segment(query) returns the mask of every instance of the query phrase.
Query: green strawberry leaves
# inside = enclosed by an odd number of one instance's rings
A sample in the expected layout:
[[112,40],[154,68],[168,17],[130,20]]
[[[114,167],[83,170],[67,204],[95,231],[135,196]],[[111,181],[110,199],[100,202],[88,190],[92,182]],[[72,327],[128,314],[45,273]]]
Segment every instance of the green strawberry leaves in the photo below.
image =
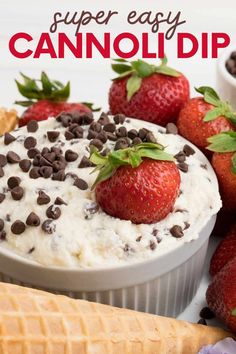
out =
[[119,80],[125,77],[129,77],[126,84],[127,94],[127,100],[129,101],[133,96],[140,88],[143,79],[157,73],[170,76],[176,77],[181,76],[179,72],[167,66],[167,60],[166,56],[161,59],[161,64],[158,66],[150,64],[140,59],[133,61],[128,61],[124,59],[119,58],[117,59],[113,59],[114,63],[112,63],[112,69],[119,75],[113,80]]
[[142,143],[135,146],[110,152],[107,156],[102,156],[98,151],[93,149],[91,153],[90,159],[92,163],[96,165],[96,167],[93,172],[100,171],[92,187],[92,189],[99,183],[110,178],[120,166],[130,165],[134,168],[138,167],[142,162],[144,157],[149,158],[156,160],[169,161],[174,161],[174,157],[164,151],[164,147],[162,145],[154,143]]
[[204,96],[204,101],[214,106],[215,108],[207,112],[204,118],[204,122],[209,122],[213,120],[214,120],[220,116],[224,116],[224,117],[229,119],[233,124],[236,124],[236,113],[234,112],[233,112],[232,108],[229,103],[221,100],[219,96],[213,88],[206,86],[202,86],[198,88],[195,88],[196,91]]
[[[23,84],[16,80],[15,79],[18,89],[22,96],[26,97],[29,100],[25,101],[17,101],[14,103],[27,107],[39,100],[46,99],[52,101],[66,101],[70,94],[70,85],[69,81],[65,86],[60,82],[56,80],[50,80],[46,73],[42,71],[40,80],[33,79],[21,73],[23,80]],[[37,82],[42,83],[40,88]]]
[[80,102],[87,107],[93,112],[99,112],[101,109],[101,107],[96,107],[95,109],[94,104],[95,103],[89,102]]

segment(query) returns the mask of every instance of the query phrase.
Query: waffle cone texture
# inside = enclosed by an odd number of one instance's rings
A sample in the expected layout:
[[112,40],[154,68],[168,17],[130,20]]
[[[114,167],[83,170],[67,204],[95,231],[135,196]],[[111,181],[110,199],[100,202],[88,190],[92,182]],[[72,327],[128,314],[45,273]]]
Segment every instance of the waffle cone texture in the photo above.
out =
[[190,323],[169,318],[157,316],[85,301],[71,299],[67,297],[5,283],[0,283],[0,354],[168,354],[196,354],[204,345],[211,344],[231,335],[223,330]]

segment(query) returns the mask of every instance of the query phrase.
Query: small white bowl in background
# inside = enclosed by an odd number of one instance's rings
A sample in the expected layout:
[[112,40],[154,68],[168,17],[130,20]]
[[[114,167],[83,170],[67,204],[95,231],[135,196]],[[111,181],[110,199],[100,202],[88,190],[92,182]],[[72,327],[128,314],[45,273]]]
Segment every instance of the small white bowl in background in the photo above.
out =
[[230,57],[231,53],[236,50],[236,48],[231,46],[227,48],[226,48],[221,55],[218,60],[217,65],[217,92],[218,92],[221,99],[228,101],[232,106],[236,111],[236,78],[231,75],[228,71],[225,66],[226,62]]

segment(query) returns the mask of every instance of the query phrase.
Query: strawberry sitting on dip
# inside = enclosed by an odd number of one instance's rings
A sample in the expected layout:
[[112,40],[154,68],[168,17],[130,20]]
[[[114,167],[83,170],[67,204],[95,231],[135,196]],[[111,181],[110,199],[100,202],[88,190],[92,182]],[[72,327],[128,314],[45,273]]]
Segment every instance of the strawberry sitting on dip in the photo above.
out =
[[91,157],[91,161],[98,166],[100,172],[95,182],[96,188],[96,198],[98,203],[105,212],[110,215],[121,219],[130,220],[134,223],[151,223],[159,221],[165,218],[172,210],[176,199],[179,193],[180,183],[180,173],[174,162],[174,158],[169,154],[165,152],[163,145],[152,143],[143,143],[132,147],[112,152],[105,156],[103,156],[97,152],[94,152]]

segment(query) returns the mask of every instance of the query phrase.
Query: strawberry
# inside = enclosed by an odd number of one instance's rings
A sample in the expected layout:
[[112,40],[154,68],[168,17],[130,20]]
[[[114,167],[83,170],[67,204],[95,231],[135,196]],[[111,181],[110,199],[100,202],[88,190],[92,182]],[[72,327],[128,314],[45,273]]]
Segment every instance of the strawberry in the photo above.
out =
[[215,171],[218,178],[220,189],[221,196],[223,201],[223,205],[226,210],[232,211],[236,211],[236,131],[230,131],[228,132],[221,133],[210,138],[207,140],[210,144],[208,147],[209,150],[214,152],[212,159],[212,165]]
[[144,223],[153,223],[162,220],[171,212],[176,199],[179,193],[180,183],[180,176],[179,171],[174,162],[172,156],[163,151],[163,146],[152,143],[143,143],[133,147],[121,150],[114,151],[110,153],[105,157],[101,156],[98,152],[94,152],[91,157],[91,161],[96,165],[100,172],[95,182],[96,190],[95,188],[96,199],[101,208],[109,215],[122,219],[129,220],[135,224]]
[[224,322],[232,331],[236,332],[236,257],[234,257],[214,276],[212,283],[208,287],[206,294],[206,298],[209,308],[214,312],[216,316]]
[[[70,103],[66,102],[70,94],[70,83],[68,82],[65,86],[58,81],[51,81],[44,71],[41,74],[41,80],[32,79],[22,74],[24,84],[22,84],[16,80],[16,83],[20,93],[29,100],[25,101],[17,101],[15,103],[29,108],[25,110],[21,117],[19,121],[19,126],[26,125],[28,121],[33,120],[41,121],[46,119],[51,116],[55,117],[62,112],[70,112],[74,111],[83,112],[90,112],[89,104],[77,103]],[[43,89],[40,89],[36,81],[40,81]]]
[[228,233],[218,246],[213,255],[210,263],[210,267],[209,271],[212,277],[216,275],[232,258],[236,257],[236,224],[235,224]]
[[127,116],[152,122],[164,126],[170,122],[175,122],[178,116],[180,110],[189,98],[189,83],[184,75],[167,66],[166,56],[159,66],[152,65],[142,60],[133,61],[129,62],[123,59],[116,59],[116,63],[112,65],[113,70],[120,75],[113,80],[109,93],[109,103],[111,114],[123,113]]
[[236,123],[236,117],[232,111],[230,105],[226,102],[221,101],[217,93],[212,88],[203,86],[195,90],[203,95],[203,97],[199,97],[191,98],[184,106],[181,110],[178,117],[177,124],[180,134],[204,151],[208,144],[208,138],[221,132],[232,130],[234,128],[232,123]]

